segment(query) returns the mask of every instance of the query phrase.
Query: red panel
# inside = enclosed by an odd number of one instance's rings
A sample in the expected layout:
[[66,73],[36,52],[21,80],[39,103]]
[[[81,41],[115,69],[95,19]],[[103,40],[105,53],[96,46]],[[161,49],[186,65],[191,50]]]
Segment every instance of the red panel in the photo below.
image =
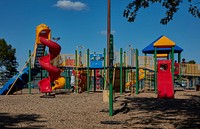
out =
[[172,74],[168,73],[160,73],[156,74],[158,75],[157,81],[158,89],[158,98],[174,98],[174,89],[172,79]]
[[159,60],[158,63],[158,69],[157,78],[158,94],[158,98],[174,98],[174,90],[172,78],[171,67],[171,60]]

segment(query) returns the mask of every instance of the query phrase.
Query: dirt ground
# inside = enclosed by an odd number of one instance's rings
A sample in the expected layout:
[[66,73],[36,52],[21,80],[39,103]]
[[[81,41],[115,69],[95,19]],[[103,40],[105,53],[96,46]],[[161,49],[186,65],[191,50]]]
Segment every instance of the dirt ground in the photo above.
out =
[[38,89],[32,89],[32,94],[28,94],[26,89],[21,92],[18,92],[16,95],[0,96],[0,129],[99,129],[103,128],[108,129],[174,129],[181,129],[185,128],[192,129],[200,129],[200,92],[192,91],[176,91],[175,95],[175,99],[157,99],[157,95],[153,93],[141,93],[138,95],[129,96],[129,94],[125,94],[121,95],[117,93],[115,96],[114,109],[114,116],[109,116],[108,103],[103,102],[103,96],[102,92],[94,93],[92,92],[88,94],[86,93],[77,94],[73,93],[62,93],[61,89],[56,92],[56,98],[39,98],[43,95],[38,92]]

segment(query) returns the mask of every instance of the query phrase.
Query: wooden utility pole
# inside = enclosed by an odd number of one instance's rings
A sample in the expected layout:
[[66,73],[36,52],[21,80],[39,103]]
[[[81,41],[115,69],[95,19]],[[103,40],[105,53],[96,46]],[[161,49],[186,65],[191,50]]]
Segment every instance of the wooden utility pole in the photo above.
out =
[[109,84],[109,67],[110,61],[109,60],[110,46],[110,42],[109,44],[110,41],[111,27],[110,28],[111,20],[111,15],[110,17],[111,13],[110,9],[111,7],[110,8],[111,4],[110,6],[111,2],[110,0],[107,0],[107,76],[106,81],[107,79],[107,84]]
[[[108,6],[107,9],[107,86],[109,86],[109,116],[113,116],[113,87],[111,79],[112,80],[111,76],[112,77],[110,74],[114,74],[109,72],[113,72],[112,69],[113,68],[113,57],[110,57],[111,56],[111,52],[112,52],[110,48],[111,47],[110,45],[111,39],[110,41],[111,37],[111,0],[106,1],[108,2],[107,5]],[[112,37],[112,46],[113,44],[113,35]],[[111,58],[112,58],[111,60],[110,58]]]

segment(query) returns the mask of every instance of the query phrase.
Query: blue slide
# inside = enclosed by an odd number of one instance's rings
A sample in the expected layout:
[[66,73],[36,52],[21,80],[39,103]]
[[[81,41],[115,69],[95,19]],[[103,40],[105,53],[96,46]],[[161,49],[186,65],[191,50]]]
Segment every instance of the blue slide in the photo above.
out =
[[[10,79],[9,79],[7,83],[3,84],[5,85],[0,89],[0,95],[5,95],[9,90],[13,83],[15,82],[15,84],[13,86],[9,93],[9,94],[13,94],[15,92],[19,90],[22,90],[25,84],[26,85],[28,82],[29,75],[28,73],[29,69],[27,66],[22,72],[21,74],[19,73],[14,76]],[[16,83],[15,81],[17,79]],[[18,79],[17,78],[18,76]]]

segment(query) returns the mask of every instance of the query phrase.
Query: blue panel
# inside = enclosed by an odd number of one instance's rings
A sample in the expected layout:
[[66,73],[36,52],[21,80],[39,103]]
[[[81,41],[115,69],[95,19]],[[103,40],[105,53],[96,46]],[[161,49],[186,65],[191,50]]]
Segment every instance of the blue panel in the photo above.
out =
[[103,61],[104,59],[103,54],[90,54],[90,68],[102,68],[103,66]]

